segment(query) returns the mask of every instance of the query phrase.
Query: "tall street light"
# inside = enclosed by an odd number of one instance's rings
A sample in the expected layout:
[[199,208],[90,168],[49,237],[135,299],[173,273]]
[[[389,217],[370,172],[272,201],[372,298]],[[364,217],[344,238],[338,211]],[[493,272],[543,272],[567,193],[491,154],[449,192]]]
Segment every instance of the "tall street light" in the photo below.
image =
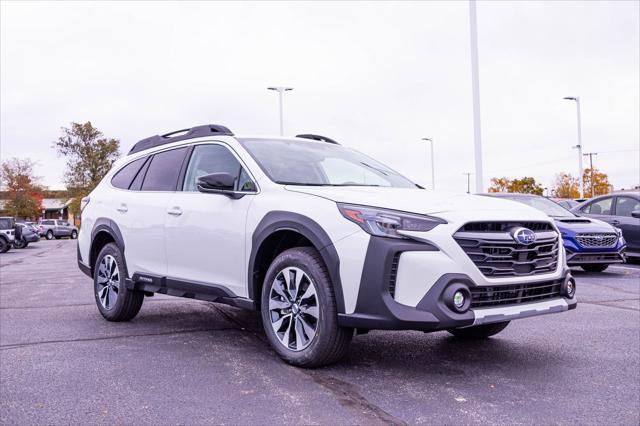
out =
[[430,142],[430,146],[431,172],[431,186],[432,190],[435,190],[435,182],[434,161],[434,154],[433,139],[431,138],[422,138],[423,141],[428,141]]
[[571,100],[576,102],[577,110],[577,126],[578,144],[572,148],[578,148],[579,168],[579,178],[580,198],[584,198],[584,193],[583,170],[583,155],[582,151],[581,130],[581,124],[580,101],[580,97],[564,97],[563,99],[567,100]]
[[473,114],[474,118],[475,175],[476,179],[476,186],[475,193],[483,193],[483,170],[482,157],[481,134],[480,111],[479,77],[478,54],[477,29],[476,4],[476,0],[469,0],[470,36],[471,67],[472,75]]
[[277,91],[279,95],[279,110],[280,130],[280,136],[284,135],[283,114],[283,96],[284,92],[293,90],[294,89],[290,87],[279,86],[275,87],[269,87],[266,89]]

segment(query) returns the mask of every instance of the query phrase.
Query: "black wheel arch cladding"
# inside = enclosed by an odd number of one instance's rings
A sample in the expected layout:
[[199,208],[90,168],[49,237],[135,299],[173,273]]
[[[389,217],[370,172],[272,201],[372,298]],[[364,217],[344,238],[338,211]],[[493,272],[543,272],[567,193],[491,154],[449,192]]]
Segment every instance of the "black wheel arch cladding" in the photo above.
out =
[[95,244],[97,238],[100,234],[104,233],[108,234],[120,250],[122,254],[123,261],[126,266],[126,260],[124,256],[125,250],[125,243],[118,225],[113,220],[102,217],[96,220],[91,232],[91,243],[89,251],[89,266],[93,273],[94,263],[102,247],[96,247]]
[[265,215],[256,228],[252,238],[252,246],[248,269],[248,284],[249,298],[259,303],[260,299],[260,289],[263,283],[260,282],[258,255],[263,242],[276,232],[286,230],[296,232],[308,240],[319,253],[327,268],[334,290],[338,312],[345,313],[345,308],[340,273],[340,262],[337,251],[328,235],[319,224],[304,215],[283,211],[273,211]]

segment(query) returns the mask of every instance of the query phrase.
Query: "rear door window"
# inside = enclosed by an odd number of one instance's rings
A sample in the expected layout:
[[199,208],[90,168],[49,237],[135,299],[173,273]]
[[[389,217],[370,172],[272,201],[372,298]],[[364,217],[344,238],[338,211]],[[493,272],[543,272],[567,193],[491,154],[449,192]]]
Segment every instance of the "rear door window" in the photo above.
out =
[[188,148],[185,147],[162,152],[154,155],[152,158],[145,175],[141,190],[146,191],[175,191],[183,162]]
[[615,212],[617,216],[621,216],[632,217],[631,212],[640,210],[640,201],[635,199],[631,197],[623,196],[618,196],[616,202],[616,210]]

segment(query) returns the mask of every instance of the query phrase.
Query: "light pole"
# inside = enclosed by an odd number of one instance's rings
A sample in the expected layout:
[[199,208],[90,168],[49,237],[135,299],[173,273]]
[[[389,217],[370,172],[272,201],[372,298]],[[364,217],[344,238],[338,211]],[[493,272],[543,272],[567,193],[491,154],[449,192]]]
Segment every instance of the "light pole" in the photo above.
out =
[[580,101],[580,97],[564,97],[565,100],[571,100],[576,102],[577,110],[577,126],[578,144],[572,148],[578,148],[579,166],[579,178],[580,198],[584,198],[583,166],[582,142],[581,139],[581,124]]
[[476,0],[469,0],[470,36],[470,46],[471,60],[472,82],[473,108],[474,124],[474,143],[475,161],[476,193],[483,193],[483,170],[482,157],[481,134],[480,111],[479,77],[478,54],[477,29],[476,4]]
[[434,154],[433,139],[431,138],[422,138],[423,141],[429,141],[430,143],[431,163],[431,184],[432,190],[435,190],[435,181],[434,160]]
[[275,86],[277,87],[269,87],[266,89],[277,91],[279,95],[279,109],[280,131],[280,136],[284,135],[283,114],[283,94],[284,92],[293,90],[293,88],[289,87],[279,86]]
[[470,194],[470,176],[474,173],[467,172],[462,174],[467,176],[467,194]]

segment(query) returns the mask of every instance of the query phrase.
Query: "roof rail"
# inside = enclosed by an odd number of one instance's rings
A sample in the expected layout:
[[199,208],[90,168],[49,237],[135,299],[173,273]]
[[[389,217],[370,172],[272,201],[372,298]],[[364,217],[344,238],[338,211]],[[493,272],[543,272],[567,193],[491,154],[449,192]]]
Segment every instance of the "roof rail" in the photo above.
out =
[[302,138],[320,141],[333,144],[340,145],[337,141],[334,140],[324,136],[312,134],[300,134],[295,136],[298,138]]
[[[128,155],[165,144],[183,140],[207,136],[219,136],[224,135],[229,136],[233,136],[233,134],[226,126],[210,124],[197,126],[186,129],[179,130],[162,135],[157,135],[141,140],[135,144],[129,152]],[[180,134],[176,136],[172,136],[172,135]]]

